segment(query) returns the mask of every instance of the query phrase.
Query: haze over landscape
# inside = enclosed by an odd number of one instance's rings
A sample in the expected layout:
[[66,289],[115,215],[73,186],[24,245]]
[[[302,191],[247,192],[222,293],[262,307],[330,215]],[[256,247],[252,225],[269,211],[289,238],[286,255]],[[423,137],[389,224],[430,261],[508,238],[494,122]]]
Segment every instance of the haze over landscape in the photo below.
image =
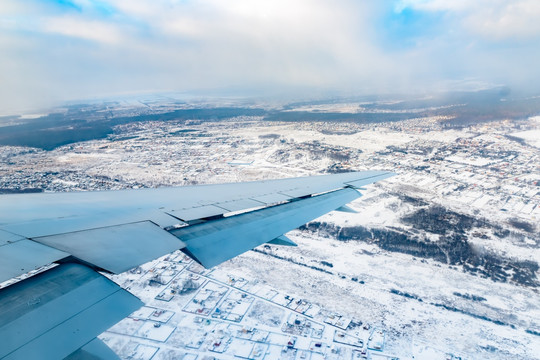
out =
[[[341,211],[334,211],[287,234],[299,247],[265,244],[208,270],[179,251],[109,278],[141,299],[146,305],[99,336],[121,359],[367,359],[384,360],[540,359],[540,24],[540,2],[533,0],[385,0],[381,1],[119,0],[4,0],[0,5],[0,202],[5,194],[115,190],[225,183],[375,170],[396,172],[396,176],[359,189],[363,196]],[[0,283],[0,292],[12,283]]]
[[0,108],[4,114],[68,100],[99,98],[110,95],[172,91],[250,95],[281,95],[308,98],[324,95],[360,95],[385,93],[422,94],[443,90],[473,90],[495,86],[506,86],[518,92],[538,90],[540,71],[538,67],[540,28],[536,19],[540,16],[540,5],[535,0],[514,0],[447,1],[431,0],[355,1],[264,1],[232,0],[177,1],[73,0],[25,1],[5,0],[0,7],[0,66],[3,72],[0,87]]

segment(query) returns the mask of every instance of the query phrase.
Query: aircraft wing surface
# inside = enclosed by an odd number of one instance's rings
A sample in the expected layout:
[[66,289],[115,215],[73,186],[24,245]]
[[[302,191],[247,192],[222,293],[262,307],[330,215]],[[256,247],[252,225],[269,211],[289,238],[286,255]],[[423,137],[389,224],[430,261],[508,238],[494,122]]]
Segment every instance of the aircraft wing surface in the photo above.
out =
[[[295,245],[283,234],[311,220],[337,209],[359,197],[358,188],[394,175],[383,171],[366,171],[330,175],[239,183],[154,189],[89,192],[0,195],[0,283],[22,275],[24,279],[0,289],[0,359],[55,359],[110,358],[114,355],[95,337],[142,305],[139,300],[103,276],[99,272],[120,273],[177,250],[181,250],[205,267],[212,267],[264,243]],[[49,268],[35,276],[35,269]]]

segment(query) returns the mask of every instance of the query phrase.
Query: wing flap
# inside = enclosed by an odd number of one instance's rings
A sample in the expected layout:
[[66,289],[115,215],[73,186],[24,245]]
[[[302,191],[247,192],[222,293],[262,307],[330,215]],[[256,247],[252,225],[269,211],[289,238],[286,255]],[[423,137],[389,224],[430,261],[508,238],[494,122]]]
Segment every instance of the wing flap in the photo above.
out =
[[96,272],[84,266],[76,264],[64,264],[0,290],[0,338],[3,344],[0,348],[0,358],[7,360],[20,359],[62,359],[88,343],[99,334],[141,306],[140,300]]
[[4,229],[10,232],[22,235],[28,238],[34,238],[72,232],[81,231],[123,224],[145,221],[150,221],[164,228],[169,226],[183,224],[181,220],[162,211],[153,209],[143,210],[119,209],[117,211],[109,212],[97,212],[83,216],[78,216],[74,213],[68,215],[60,218],[53,218],[45,220],[37,220],[26,222],[12,224],[4,226]]
[[293,197],[277,192],[275,193],[271,193],[253,197],[251,199],[265,204],[270,205],[291,200]]
[[69,254],[64,252],[35,242],[27,239],[20,240],[4,244],[0,248],[0,283],[54,262],[60,260],[69,256]]
[[25,239],[24,237],[7,231],[1,230],[0,231],[0,246],[1,246]]
[[175,216],[184,221],[190,221],[198,219],[206,218],[226,213],[227,211],[226,209],[213,205],[205,205],[191,208],[179,209],[175,209],[170,211],[171,215]]
[[204,266],[209,268],[217,265],[257,246],[279,237],[286,232],[296,228],[311,220],[354,200],[360,196],[356,190],[346,188],[332,192],[255,211],[174,230],[170,231],[187,245],[183,250]]
[[120,358],[106,345],[100,340],[95,337],[91,342],[69,355],[63,360],[119,360]]
[[222,208],[227,210],[230,212],[232,212],[244,210],[265,206],[265,203],[260,202],[252,199],[238,199],[240,200],[235,200],[226,202],[218,203],[217,205]]
[[120,273],[174,251],[185,247],[183,243],[166,231],[149,221],[113,226],[43,237],[33,239],[40,243],[68,253],[85,262],[113,273]]

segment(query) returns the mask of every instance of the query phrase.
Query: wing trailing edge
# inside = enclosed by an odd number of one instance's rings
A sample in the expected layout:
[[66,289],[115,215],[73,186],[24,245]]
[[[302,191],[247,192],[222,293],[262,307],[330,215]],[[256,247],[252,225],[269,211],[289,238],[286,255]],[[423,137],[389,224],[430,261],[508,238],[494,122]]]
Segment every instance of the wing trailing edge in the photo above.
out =
[[354,189],[345,188],[345,189],[335,191],[266,208],[251,212],[207,222],[170,231],[187,245],[183,251],[207,268],[215,266],[238,255],[279,237],[283,234],[358,198],[360,194]]

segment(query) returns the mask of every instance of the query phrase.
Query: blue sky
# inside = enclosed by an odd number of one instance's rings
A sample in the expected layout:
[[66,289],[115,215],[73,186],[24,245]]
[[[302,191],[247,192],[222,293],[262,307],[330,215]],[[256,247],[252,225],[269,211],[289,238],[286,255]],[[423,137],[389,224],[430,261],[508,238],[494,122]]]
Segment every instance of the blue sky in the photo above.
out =
[[114,95],[169,91],[205,91],[233,89],[259,94],[296,94],[306,97],[321,94],[355,94],[401,92],[427,93],[441,89],[466,88],[499,85],[539,92],[540,28],[540,2],[536,0],[337,0],[333,1],[317,0],[147,0],[2,0],[0,8],[0,113],[8,113],[13,109],[44,106],[67,100]]

